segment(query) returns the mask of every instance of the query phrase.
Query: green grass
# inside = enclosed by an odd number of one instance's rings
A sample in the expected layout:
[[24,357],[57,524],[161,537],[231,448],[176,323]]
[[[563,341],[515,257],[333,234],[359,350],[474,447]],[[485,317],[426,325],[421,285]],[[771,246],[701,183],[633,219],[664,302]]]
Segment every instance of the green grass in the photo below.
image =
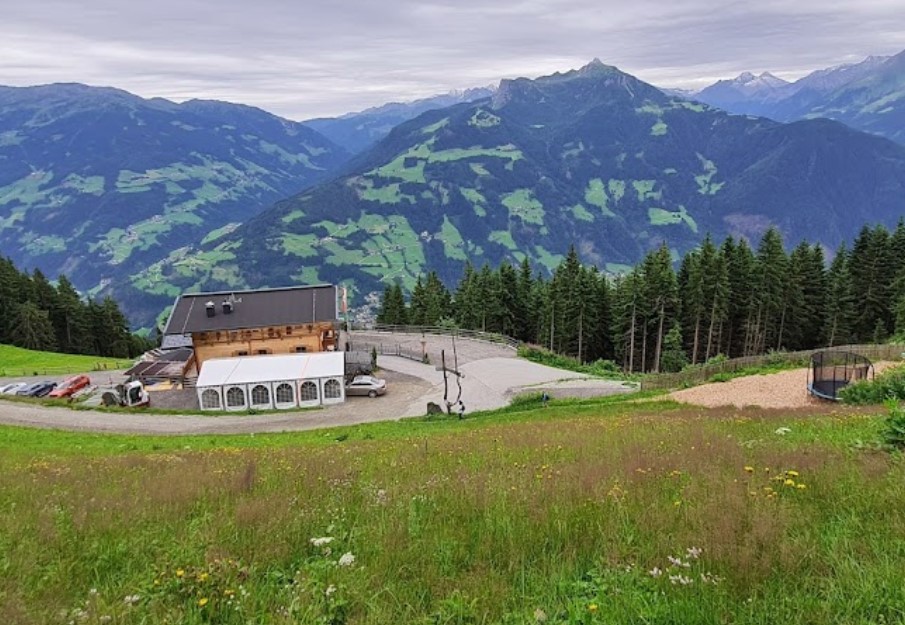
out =
[[522,188],[506,194],[502,195],[502,204],[509,210],[510,218],[515,217],[519,218],[522,222],[538,225],[543,225],[545,212],[542,204],[534,195],[532,189]]
[[590,204],[599,208],[604,216],[612,217],[616,215],[608,206],[609,199],[603,182],[600,178],[596,178],[589,181],[588,187],[585,191],[585,201]]
[[725,183],[721,182],[713,182],[713,177],[717,174],[718,170],[714,162],[707,159],[699,153],[698,158],[702,165],[704,173],[694,177],[698,187],[698,192],[703,195],[714,195],[721,190]]
[[135,437],[0,427],[0,621],[25,625],[74,621],[90,623],[475,623],[661,623],[706,624],[891,623],[901,621],[905,595],[900,573],[905,563],[905,462],[873,448],[883,429],[883,416],[848,412],[793,414],[752,409],[728,411],[687,408],[656,397],[551,402],[545,409],[536,394],[519,398],[510,408],[460,419],[407,420],[301,433],[231,436]]
[[634,180],[632,185],[636,192],[637,196],[639,202],[643,202],[648,199],[653,199],[657,200],[661,199],[661,191],[653,191],[653,190],[657,182],[654,180]]
[[575,219],[590,222],[594,221],[594,215],[587,210],[582,204],[577,204],[569,209]]
[[667,134],[668,130],[668,125],[660,118],[651,128],[650,134],[653,136],[662,136]]
[[650,225],[657,226],[674,225],[684,223],[694,232],[698,233],[698,227],[694,219],[688,213],[685,207],[680,205],[678,211],[670,211],[660,208],[648,208],[648,214]]
[[99,357],[56,353],[52,352],[34,351],[13,346],[0,344],[0,377],[20,377],[36,375],[79,373],[101,370],[127,368],[132,365],[133,361]]

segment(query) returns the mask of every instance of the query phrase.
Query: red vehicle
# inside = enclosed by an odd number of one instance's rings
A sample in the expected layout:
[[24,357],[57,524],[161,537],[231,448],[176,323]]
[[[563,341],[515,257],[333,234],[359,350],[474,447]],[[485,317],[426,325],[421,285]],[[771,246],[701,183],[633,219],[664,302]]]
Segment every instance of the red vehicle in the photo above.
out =
[[77,375],[66,380],[54,389],[49,395],[49,397],[61,398],[62,397],[69,397],[83,388],[90,385],[90,378],[85,375]]

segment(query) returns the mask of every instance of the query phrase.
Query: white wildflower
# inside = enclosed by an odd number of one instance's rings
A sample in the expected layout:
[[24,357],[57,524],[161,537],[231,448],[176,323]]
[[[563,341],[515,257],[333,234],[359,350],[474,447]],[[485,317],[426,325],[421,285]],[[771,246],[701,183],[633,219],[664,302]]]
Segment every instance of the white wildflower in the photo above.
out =
[[134,605],[138,603],[140,599],[140,595],[135,594],[133,595],[129,595],[124,598],[124,603],[128,605]]
[[667,558],[672,565],[675,566],[685,568],[690,568],[690,563],[684,561],[678,557],[668,556]]
[[658,578],[663,574],[663,571],[658,567],[654,567],[654,568],[648,571],[648,573],[651,577]]
[[347,552],[341,556],[338,561],[338,566],[351,566],[355,561],[355,556],[351,552]]
[[332,537],[321,537],[319,538],[311,538],[310,541],[311,544],[316,547],[321,547],[327,545],[335,539]]
[[331,584],[325,589],[325,596],[329,597],[336,592],[337,589],[335,585]]
[[669,575],[670,582],[674,585],[678,584],[682,585],[686,585],[691,584],[693,580],[685,576],[681,575]]
[[541,608],[537,608],[534,612],[534,617],[536,622],[541,623],[545,622],[547,619],[547,614]]
[[789,433],[792,431],[791,428],[787,427],[781,427],[775,430],[775,434],[780,435],[784,435]]
[[702,554],[702,549],[695,547],[691,547],[686,550],[686,556],[692,559],[696,559]]
[[98,595],[98,590],[95,588],[91,588],[88,593],[90,596],[94,596]]

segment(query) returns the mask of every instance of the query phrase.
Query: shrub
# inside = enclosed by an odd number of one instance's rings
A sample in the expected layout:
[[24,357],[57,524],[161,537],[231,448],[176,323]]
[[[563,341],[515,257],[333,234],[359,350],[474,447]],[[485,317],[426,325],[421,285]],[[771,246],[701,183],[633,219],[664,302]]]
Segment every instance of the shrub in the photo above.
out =
[[852,404],[879,404],[889,399],[905,400],[905,366],[899,366],[888,370],[876,376],[874,380],[859,381],[844,388],[840,391],[841,398],[846,402]]
[[617,365],[613,361],[600,359],[589,363],[582,363],[576,358],[559,354],[537,346],[521,345],[518,349],[519,356],[533,362],[557,368],[605,378],[624,378],[625,376]]
[[883,435],[885,443],[897,449],[905,449],[905,409],[898,401],[890,399],[886,401],[886,406],[889,411],[889,414],[886,420]]

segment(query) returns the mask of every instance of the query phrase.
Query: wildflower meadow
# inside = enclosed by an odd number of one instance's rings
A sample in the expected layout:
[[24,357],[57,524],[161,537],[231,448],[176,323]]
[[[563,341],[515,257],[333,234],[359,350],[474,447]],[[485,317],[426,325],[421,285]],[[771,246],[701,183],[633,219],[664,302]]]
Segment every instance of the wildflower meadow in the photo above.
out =
[[531,403],[458,421],[407,421],[308,433],[221,437],[132,438],[0,427],[0,622],[13,624],[250,623],[583,624],[606,623],[891,623],[905,620],[905,462],[881,444],[885,419],[882,408],[820,408],[798,411],[698,409],[655,399]]

